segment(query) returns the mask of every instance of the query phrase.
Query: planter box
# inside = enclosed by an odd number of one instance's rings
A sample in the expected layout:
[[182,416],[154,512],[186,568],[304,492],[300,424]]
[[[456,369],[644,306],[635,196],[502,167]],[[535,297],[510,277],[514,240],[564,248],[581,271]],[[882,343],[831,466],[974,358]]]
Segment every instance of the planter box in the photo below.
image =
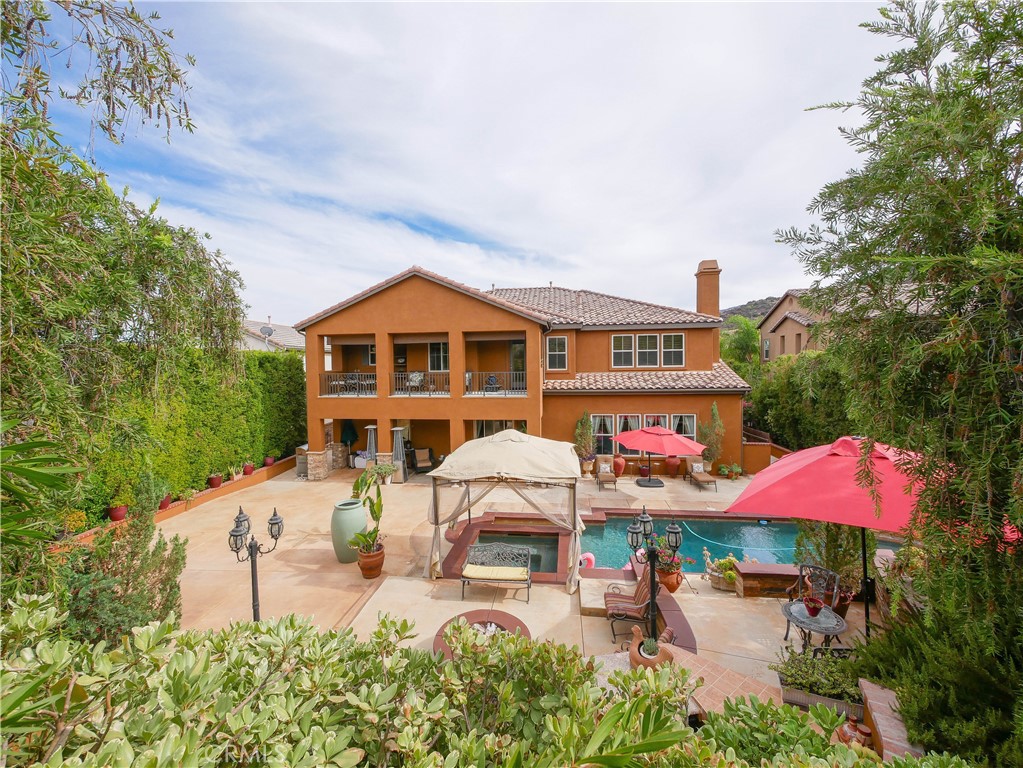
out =
[[814,704],[823,704],[845,714],[849,717],[855,717],[862,722],[864,709],[862,704],[854,704],[844,701],[821,696],[798,689],[788,687],[782,682],[781,690],[783,702],[807,709]]
[[719,590],[736,592],[736,581],[727,581],[722,575],[708,571],[707,575],[713,588]]

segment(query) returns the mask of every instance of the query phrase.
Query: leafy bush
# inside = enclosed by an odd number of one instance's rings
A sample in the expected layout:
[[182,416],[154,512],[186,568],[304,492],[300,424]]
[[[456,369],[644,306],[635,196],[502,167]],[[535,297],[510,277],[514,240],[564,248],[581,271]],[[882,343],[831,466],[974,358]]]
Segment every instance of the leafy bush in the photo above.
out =
[[[573,648],[501,633],[489,636],[461,622],[450,626],[445,638],[453,653],[450,661],[407,645],[413,634],[411,623],[385,617],[366,642],[357,641],[350,629],[321,631],[307,620],[290,615],[274,622],[237,623],[222,631],[175,631],[170,621],[142,626],[109,647],[55,639],[63,620],[50,597],[17,597],[0,631],[4,697],[2,758],[9,767],[41,762],[92,768],[135,765],[178,766],[260,763],[277,768],[362,765],[428,768],[493,765],[541,768],[591,764],[664,768],[748,768],[765,755],[779,766],[877,768],[877,756],[831,743],[793,708],[737,700],[696,734],[683,723],[692,686],[680,667],[613,672],[605,689],[596,684],[596,666]],[[930,757],[898,761],[898,768],[966,768],[960,760]],[[817,709],[810,714],[828,734],[841,719]]]
[[794,688],[820,696],[841,700],[851,703],[862,703],[862,696],[858,686],[858,677],[854,672],[851,660],[836,655],[826,654],[814,658],[811,652],[790,653],[782,662],[768,665],[777,672],[783,686]]

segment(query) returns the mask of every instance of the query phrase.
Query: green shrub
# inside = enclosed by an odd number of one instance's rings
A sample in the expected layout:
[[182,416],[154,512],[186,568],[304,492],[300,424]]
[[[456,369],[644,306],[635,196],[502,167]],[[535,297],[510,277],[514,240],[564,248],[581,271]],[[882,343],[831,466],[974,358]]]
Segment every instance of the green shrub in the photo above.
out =
[[812,653],[805,651],[801,653],[790,653],[782,662],[768,665],[778,673],[783,686],[799,689],[820,696],[837,699],[851,703],[862,703],[862,696],[858,686],[858,676],[854,673],[852,661],[836,655],[826,654],[814,658]]

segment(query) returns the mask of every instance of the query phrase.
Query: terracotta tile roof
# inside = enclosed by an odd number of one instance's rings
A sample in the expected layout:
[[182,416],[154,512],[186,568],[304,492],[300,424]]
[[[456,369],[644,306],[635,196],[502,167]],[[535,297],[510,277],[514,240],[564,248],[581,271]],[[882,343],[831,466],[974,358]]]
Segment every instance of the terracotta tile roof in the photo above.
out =
[[544,392],[583,392],[694,391],[749,390],[750,386],[724,362],[714,363],[712,370],[674,371],[623,371],[579,373],[572,379],[549,379],[544,382]]
[[532,288],[504,288],[490,290],[488,294],[544,314],[552,325],[611,326],[635,326],[666,325],[678,327],[684,325],[720,325],[721,318],[691,311],[633,300],[585,290],[578,290],[551,286]]
[[268,326],[274,330],[269,338],[270,344],[276,346],[291,350],[305,350],[305,337],[291,326],[250,319],[244,319],[243,328],[250,334],[262,340],[264,336],[261,329]]
[[810,290],[808,289],[789,289],[783,294],[765,314],[763,318],[758,325],[758,329],[762,327],[767,320],[772,314],[781,304],[787,297],[793,297],[798,299]]
[[515,313],[543,324],[547,324],[547,317],[533,308],[509,301],[502,297],[462,284],[418,266],[412,266],[407,270],[389,278],[333,306],[297,323],[295,328],[302,330],[317,321],[335,313],[389,287],[413,276],[418,276]]
[[788,311],[766,332],[772,333],[778,328],[785,319],[792,319],[804,326],[809,328],[816,322],[815,318],[805,312],[795,311]]

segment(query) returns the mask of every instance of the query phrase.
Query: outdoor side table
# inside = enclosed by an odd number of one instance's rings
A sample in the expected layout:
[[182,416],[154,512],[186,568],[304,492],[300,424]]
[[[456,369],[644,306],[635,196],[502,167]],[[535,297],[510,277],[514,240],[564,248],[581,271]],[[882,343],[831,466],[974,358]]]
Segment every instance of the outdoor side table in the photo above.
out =
[[817,616],[813,617],[809,615],[803,602],[799,600],[781,603],[781,609],[783,614],[788,621],[798,629],[802,638],[802,645],[804,652],[812,643],[812,634],[816,632],[823,635],[822,646],[829,647],[833,638],[847,630],[847,622],[828,607],[823,607]]

